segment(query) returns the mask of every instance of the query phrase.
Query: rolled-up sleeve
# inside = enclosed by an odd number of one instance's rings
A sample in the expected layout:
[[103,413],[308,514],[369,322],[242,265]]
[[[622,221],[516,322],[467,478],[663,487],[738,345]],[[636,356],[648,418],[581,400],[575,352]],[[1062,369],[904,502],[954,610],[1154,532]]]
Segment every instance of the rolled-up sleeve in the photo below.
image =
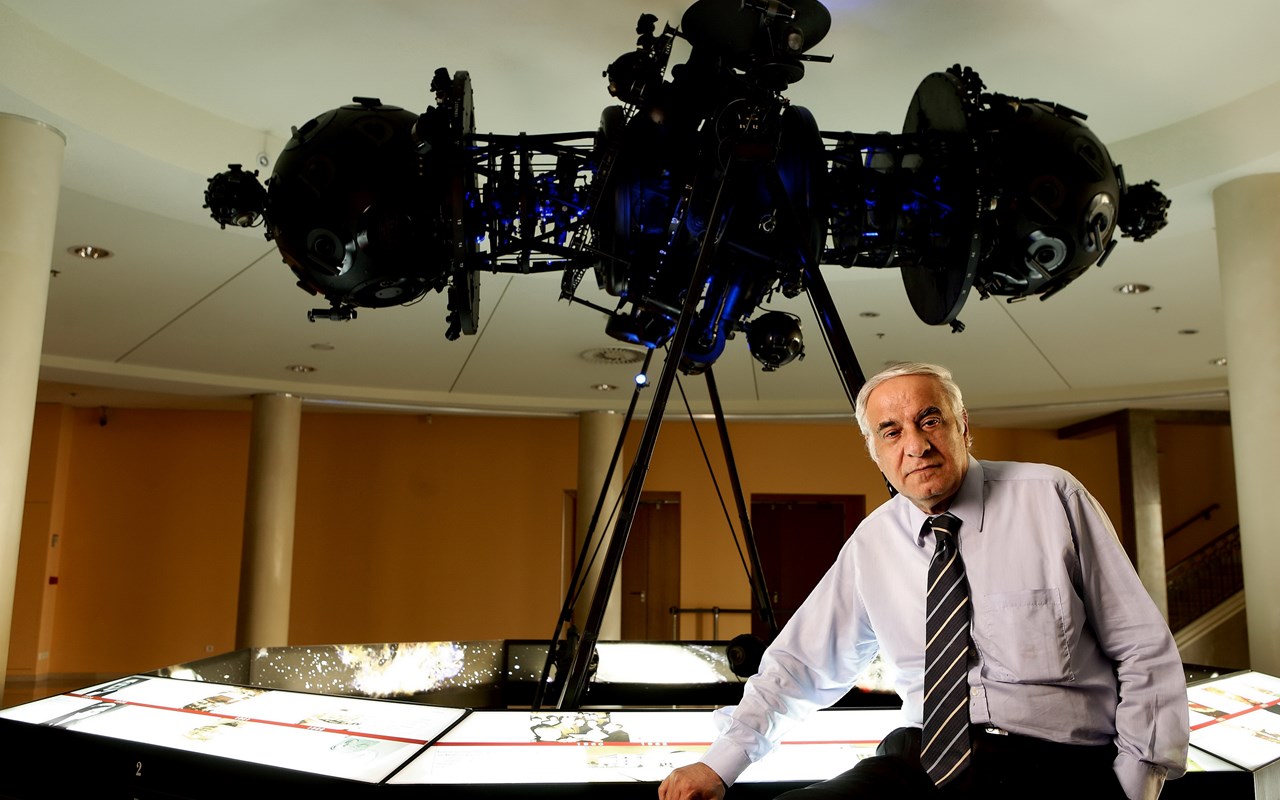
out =
[[720,735],[701,759],[730,786],[747,766],[771,751],[788,729],[817,709],[832,704],[845,693],[876,653],[876,642],[852,577],[852,539],[826,574],[762,657],[760,671],[747,682],[739,705],[715,712]]
[[1141,583],[1097,501],[1081,488],[1064,496],[1077,545],[1081,571],[1080,579],[1087,616],[1103,653],[1114,662],[1119,696],[1115,714],[1117,756],[1114,769],[1131,800],[1157,796],[1164,779],[1178,777],[1185,771],[1189,734],[1186,686],[1180,657],[1168,626]]

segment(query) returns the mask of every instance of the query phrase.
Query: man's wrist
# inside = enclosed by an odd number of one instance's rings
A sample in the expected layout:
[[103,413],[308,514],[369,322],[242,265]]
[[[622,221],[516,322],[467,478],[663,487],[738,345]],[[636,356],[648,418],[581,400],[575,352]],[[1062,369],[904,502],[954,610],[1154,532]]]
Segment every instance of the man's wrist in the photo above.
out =
[[1156,800],[1161,792],[1167,773],[1167,768],[1148,762],[1142,761],[1123,752],[1118,754],[1113,764],[1113,769],[1121,786],[1129,800]]
[[751,763],[749,757],[738,748],[721,739],[713,743],[699,760],[717,774],[726,787],[732,786],[739,776]]

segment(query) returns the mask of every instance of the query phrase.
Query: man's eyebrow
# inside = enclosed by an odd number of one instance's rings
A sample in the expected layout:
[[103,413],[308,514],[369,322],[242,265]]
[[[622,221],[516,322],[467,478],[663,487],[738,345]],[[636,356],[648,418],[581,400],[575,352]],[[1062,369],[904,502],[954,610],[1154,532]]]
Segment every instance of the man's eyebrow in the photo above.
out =
[[891,420],[887,420],[882,422],[877,426],[877,430],[883,430],[887,428],[894,427],[898,425],[897,421]]

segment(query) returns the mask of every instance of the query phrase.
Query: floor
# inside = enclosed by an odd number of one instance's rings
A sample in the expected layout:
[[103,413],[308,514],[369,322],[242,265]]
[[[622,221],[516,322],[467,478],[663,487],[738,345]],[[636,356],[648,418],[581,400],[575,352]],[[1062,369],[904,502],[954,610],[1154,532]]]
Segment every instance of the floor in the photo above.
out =
[[3,697],[0,701],[0,708],[5,708],[92,685],[118,676],[74,676],[41,680],[11,676],[5,679]]

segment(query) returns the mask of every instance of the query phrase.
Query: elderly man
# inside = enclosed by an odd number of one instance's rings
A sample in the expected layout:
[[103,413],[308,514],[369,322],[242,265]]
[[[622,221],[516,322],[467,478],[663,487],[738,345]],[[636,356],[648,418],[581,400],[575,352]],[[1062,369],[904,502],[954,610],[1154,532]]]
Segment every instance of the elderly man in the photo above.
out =
[[745,767],[769,752],[792,722],[839,699],[878,651],[891,664],[908,726],[891,732],[874,756],[834,779],[786,795],[795,800],[884,797],[1001,798],[1156,798],[1166,777],[1178,777],[1185,767],[1188,727],[1184,676],[1170,632],[1127,560],[1101,507],[1070,474],[1048,465],[977,461],[968,452],[971,440],[961,392],[945,367],[903,363],[871,377],[857,396],[856,416],[870,453],[898,494],[869,515],[849,539],[831,569],[773,643],[719,736],[700,762],[674,771],[659,788],[660,800],[720,798]]

